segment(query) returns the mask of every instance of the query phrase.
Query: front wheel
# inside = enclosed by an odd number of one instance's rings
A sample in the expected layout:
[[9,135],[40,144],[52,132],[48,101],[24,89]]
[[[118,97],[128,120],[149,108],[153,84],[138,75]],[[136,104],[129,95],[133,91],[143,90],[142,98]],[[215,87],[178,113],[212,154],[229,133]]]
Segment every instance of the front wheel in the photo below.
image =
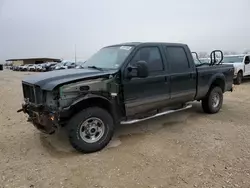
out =
[[67,125],[69,140],[72,146],[77,150],[83,153],[90,153],[98,151],[104,148],[110,141],[113,135],[114,131],[114,122],[112,116],[105,110],[101,108],[97,107],[92,107],[85,109],[80,112],[71,118]]
[[223,93],[221,88],[219,87],[213,87],[209,92],[206,98],[202,100],[202,107],[204,112],[211,114],[217,113],[221,109],[223,102]]

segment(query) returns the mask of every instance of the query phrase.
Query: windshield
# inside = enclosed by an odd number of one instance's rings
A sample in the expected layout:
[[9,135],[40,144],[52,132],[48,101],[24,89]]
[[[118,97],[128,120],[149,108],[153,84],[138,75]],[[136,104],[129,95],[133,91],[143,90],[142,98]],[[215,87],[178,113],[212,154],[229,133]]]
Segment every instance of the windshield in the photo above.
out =
[[85,67],[93,66],[104,69],[117,69],[124,61],[128,56],[132,50],[134,48],[131,46],[113,46],[109,47],[106,47],[101,49],[86,61],[86,62],[81,65]]
[[241,56],[224,56],[223,61],[225,63],[239,63],[243,62],[243,58],[245,57]]

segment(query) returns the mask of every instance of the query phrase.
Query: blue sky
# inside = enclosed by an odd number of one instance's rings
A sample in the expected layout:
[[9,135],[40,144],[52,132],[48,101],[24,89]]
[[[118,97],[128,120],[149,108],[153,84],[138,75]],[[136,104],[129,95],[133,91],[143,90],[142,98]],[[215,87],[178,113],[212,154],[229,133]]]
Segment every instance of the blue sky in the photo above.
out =
[[180,42],[188,44],[192,51],[210,51],[214,49],[231,50],[240,52],[250,48],[250,0],[209,0],[153,0],[93,0],[91,1],[83,0],[0,0],[0,60],[11,58],[40,57],[50,57],[74,59],[74,48],[76,43],[77,55],[78,59],[86,59],[97,50],[106,45],[117,43],[133,41]]

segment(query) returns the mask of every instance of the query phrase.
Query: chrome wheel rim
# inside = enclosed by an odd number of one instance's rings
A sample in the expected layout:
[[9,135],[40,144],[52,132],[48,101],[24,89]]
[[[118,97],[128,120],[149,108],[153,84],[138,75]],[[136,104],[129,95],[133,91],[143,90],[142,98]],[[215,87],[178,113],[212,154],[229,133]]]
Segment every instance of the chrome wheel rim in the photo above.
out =
[[102,120],[98,118],[94,117],[90,117],[92,118],[89,118],[82,123],[80,127],[80,136],[82,140],[88,143],[94,143],[100,140],[104,134],[105,130],[105,126]]
[[217,93],[215,93],[212,98],[212,105],[214,108],[218,107],[218,106],[220,102],[220,95]]

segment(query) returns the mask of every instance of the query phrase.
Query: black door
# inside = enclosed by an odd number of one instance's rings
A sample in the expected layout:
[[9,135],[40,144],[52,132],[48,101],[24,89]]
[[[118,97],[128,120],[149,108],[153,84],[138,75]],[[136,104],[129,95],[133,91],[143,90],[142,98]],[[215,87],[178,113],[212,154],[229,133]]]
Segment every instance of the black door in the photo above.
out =
[[167,61],[169,65],[170,86],[171,96],[171,101],[176,101],[185,102],[193,100],[195,96],[196,92],[196,69],[193,64],[190,64],[193,62],[189,62],[189,59],[186,52],[185,48],[181,46],[165,46]]
[[146,78],[133,78],[129,80],[125,78],[123,81],[124,97],[126,113],[127,116],[148,111],[156,108],[161,106],[164,106],[163,101],[167,101],[170,97],[169,89],[169,82],[168,84],[165,70],[162,56],[160,52],[160,48],[157,46],[148,46],[139,48],[130,62],[128,66],[132,65],[138,61],[143,60],[147,62],[149,69],[149,76]]

